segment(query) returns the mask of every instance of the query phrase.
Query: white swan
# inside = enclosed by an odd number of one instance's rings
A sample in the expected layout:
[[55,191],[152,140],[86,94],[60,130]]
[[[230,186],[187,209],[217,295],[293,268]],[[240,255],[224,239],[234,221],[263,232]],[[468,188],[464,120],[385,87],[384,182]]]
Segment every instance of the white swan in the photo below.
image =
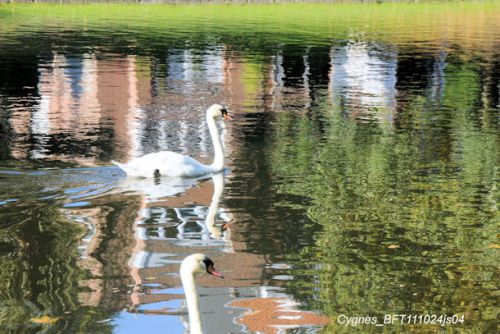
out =
[[198,254],[193,254],[187,257],[181,262],[180,273],[186,297],[190,326],[190,334],[203,334],[199,304],[198,294],[197,292],[194,277],[206,273],[208,273],[217,277],[223,278],[223,274],[215,270],[213,261],[204,254],[196,253]]
[[188,156],[178,153],[170,151],[163,151],[148,154],[127,163],[120,163],[113,161],[112,162],[128,174],[128,176],[141,177],[155,177],[160,176],[183,177],[193,177],[222,171],[224,167],[224,151],[214,118],[219,117],[226,119],[232,119],[228,114],[226,109],[217,103],[207,109],[206,114],[206,122],[208,126],[214,148],[214,159],[212,164],[208,165],[203,164]]

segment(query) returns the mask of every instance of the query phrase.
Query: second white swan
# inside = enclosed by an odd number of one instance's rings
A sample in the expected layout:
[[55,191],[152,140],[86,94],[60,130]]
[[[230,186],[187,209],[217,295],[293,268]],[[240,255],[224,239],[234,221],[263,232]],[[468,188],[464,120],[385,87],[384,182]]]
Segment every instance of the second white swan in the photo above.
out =
[[190,334],[203,334],[199,305],[198,292],[197,293],[194,277],[206,273],[222,278],[223,278],[223,274],[215,270],[213,261],[204,254],[197,253],[189,256],[184,259],[181,264],[180,272],[186,298],[188,309],[190,328]]
[[223,119],[232,119],[225,108],[218,104],[214,104],[206,110],[206,121],[210,134],[214,149],[214,159],[212,164],[208,165],[203,164],[188,156],[176,152],[166,151],[151,153],[125,163],[112,162],[128,174],[128,176],[141,177],[156,177],[160,176],[181,177],[195,177],[207,174],[221,172],[224,168],[224,152],[222,144],[215,121],[215,117],[223,117]]

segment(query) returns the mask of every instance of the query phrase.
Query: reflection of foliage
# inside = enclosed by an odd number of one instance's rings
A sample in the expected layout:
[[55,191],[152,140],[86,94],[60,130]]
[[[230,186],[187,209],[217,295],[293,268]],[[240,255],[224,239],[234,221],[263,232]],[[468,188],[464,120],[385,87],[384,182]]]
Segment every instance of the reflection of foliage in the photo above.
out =
[[[88,332],[95,324],[95,313],[90,309],[81,308],[78,301],[79,283],[87,275],[75,264],[79,256],[77,247],[82,231],[79,226],[68,222],[57,209],[52,207],[24,208],[16,207],[18,214],[7,216],[17,222],[22,217],[24,221],[20,224],[15,225],[16,230],[15,235],[19,244],[18,251],[9,255],[3,254],[0,258],[1,273],[0,284],[0,322],[3,330],[16,331],[27,326],[32,328],[33,332],[37,331],[42,327],[50,328],[50,332]],[[31,319],[51,319],[58,318],[54,323],[36,323]],[[2,239],[6,239],[11,233],[8,229],[1,232]],[[30,212],[28,217],[22,216],[23,212]],[[105,332],[107,328],[100,328],[98,332]]]
[[[495,243],[495,224],[498,220],[496,185],[497,181],[498,143],[494,129],[490,129],[478,116],[480,90],[476,68],[466,64],[448,66],[446,70],[447,79],[440,105],[434,105],[424,97],[415,96],[415,103],[403,110],[404,128],[393,130],[382,129],[372,124],[360,124],[339,114],[338,108],[329,111],[325,102],[316,111],[328,124],[326,133],[320,136],[310,119],[283,113],[279,115],[272,163],[274,172],[286,180],[280,187],[280,192],[312,197],[312,205],[307,208],[307,216],[323,228],[315,235],[316,244],[302,249],[299,254],[288,256],[296,266],[296,280],[288,282],[289,289],[308,305],[334,317],[340,314],[381,316],[385,313],[451,314],[466,313],[467,327],[476,332],[494,331],[497,312],[495,308],[495,279],[497,251],[489,246]],[[343,328],[348,332],[354,328]]]

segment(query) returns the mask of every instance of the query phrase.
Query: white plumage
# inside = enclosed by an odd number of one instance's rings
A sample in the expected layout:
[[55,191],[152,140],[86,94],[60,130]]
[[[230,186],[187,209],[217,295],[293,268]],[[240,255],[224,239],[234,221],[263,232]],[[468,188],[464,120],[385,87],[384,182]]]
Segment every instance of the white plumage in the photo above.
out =
[[206,121],[211,137],[214,148],[214,160],[212,164],[208,165],[203,164],[188,156],[176,152],[168,151],[157,152],[148,154],[127,163],[112,162],[128,174],[128,176],[137,177],[152,177],[159,176],[182,177],[196,177],[206,174],[219,172],[224,169],[224,151],[214,118],[219,117],[226,119],[233,119],[227,114],[227,110],[220,105],[215,104],[206,110]]

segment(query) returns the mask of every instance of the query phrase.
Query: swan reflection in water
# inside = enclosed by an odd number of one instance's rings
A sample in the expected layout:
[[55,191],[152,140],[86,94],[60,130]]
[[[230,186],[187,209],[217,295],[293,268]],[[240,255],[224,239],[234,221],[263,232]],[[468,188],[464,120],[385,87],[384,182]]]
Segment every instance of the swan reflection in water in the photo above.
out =
[[[179,246],[218,246],[218,251],[233,253],[230,235],[231,231],[228,227],[232,219],[232,214],[219,207],[220,202],[224,189],[224,173],[211,174],[213,192],[208,208],[204,204],[209,200],[208,196],[210,185],[208,181],[197,184],[201,179],[190,179],[162,178],[160,184],[153,184],[151,179],[139,180],[135,182],[130,179],[125,181],[132,185],[130,189],[140,190],[143,195],[143,203],[140,216],[135,225],[136,240],[152,241],[167,240]],[[174,227],[177,232],[173,235]],[[183,194],[176,197],[173,195]]]
[[[232,252],[229,225],[232,220],[232,214],[218,208],[221,200],[224,189],[224,174],[222,173],[212,174],[213,187],[214,185],[213,195],[208,210],[203,206],[198,205],[193,208],[192,211],[196,216],[195,222],[201,229],[201,240],[220,240],[224,242],[224,252]],[[177,217],[182,223],[177,226],[178,233],[177,236],[180,240],[189,239],[189,235],[185,230],[190,218],[189,216],[190,212],[187,213],[179,208],[174,208]],[[216,223],[217,216],[225,222],[222,226],[218,226]]]
[[[174,273],[179,273],[178,266],[183,257],[188,254],[201,252],[209,254],[229,254],[234,252],[230,236],[231,230],[226,226],[232,221],[232,215],[219,207],[224,188],[224,173],[211,174],[211,180],[189,179],[162,178],[156,183],[151,179],[135,180],[130,178],[125,180],[122,188],[141,193],[143,202],[134,228],[136,243],[129,264],[135,285],[131,295],[131,311],[144,314],[180,314],[183,322],[188,325],[183,318],[184,298],[178,298],[183,291],[172,287],[179,286],[178,279]],[[170,306],[157,308],[158,300],[172,301],[173,299],[182,301],[177,310]],[[195,303],[188,300],[186,306],[192,308]],[[227,301],[222,301],[220,305],[222,309]],[[194,295],[186,291],[186,297]],[[213,183],[213,192],[210,190]],[[197,333],[202,331],[191,331]]]
[[[131,304],[129,311],[141,315],[165,315],[178,316],[186,333],[238,333],[245,332],[245,328],[268,333],[282,332],[287,328],[303,328],[322,327],[328,322],[327,318],[311,312],[297,310],[297,304],[278,286],[269,286],[266,277],[275,270],[282,271],[286,266],[270,264],[264,255],[248,252],[246,243],[240,239],[237,229],[223,227],[231,224],[232,214],[220,206],[224,188],[224,173],[212,174],[211,180],[198,180],[190,186],[185,184],[185,190],[177,196],[161,196],[159,189],[144,189],[143,205],[135,225],[136,244],[129,262],[130,272],[135,284],[130,296]],[[182,260],[191,253],[205,253],[228,275],[225,280],[215,280],[207,274],[197,278],[196,294],[188,292],[185,286],[181,289],[179,283],[179,266]],[[183,187],[170,184],[168,193]],[[195,295],[200,297],[197,302],[190,302],[190,298]],[[279,281],[273,280],[274,284],[280,285]],[[161,182],[154,187],[162,187]],[[154,184],[150,178],[150,184]]]

